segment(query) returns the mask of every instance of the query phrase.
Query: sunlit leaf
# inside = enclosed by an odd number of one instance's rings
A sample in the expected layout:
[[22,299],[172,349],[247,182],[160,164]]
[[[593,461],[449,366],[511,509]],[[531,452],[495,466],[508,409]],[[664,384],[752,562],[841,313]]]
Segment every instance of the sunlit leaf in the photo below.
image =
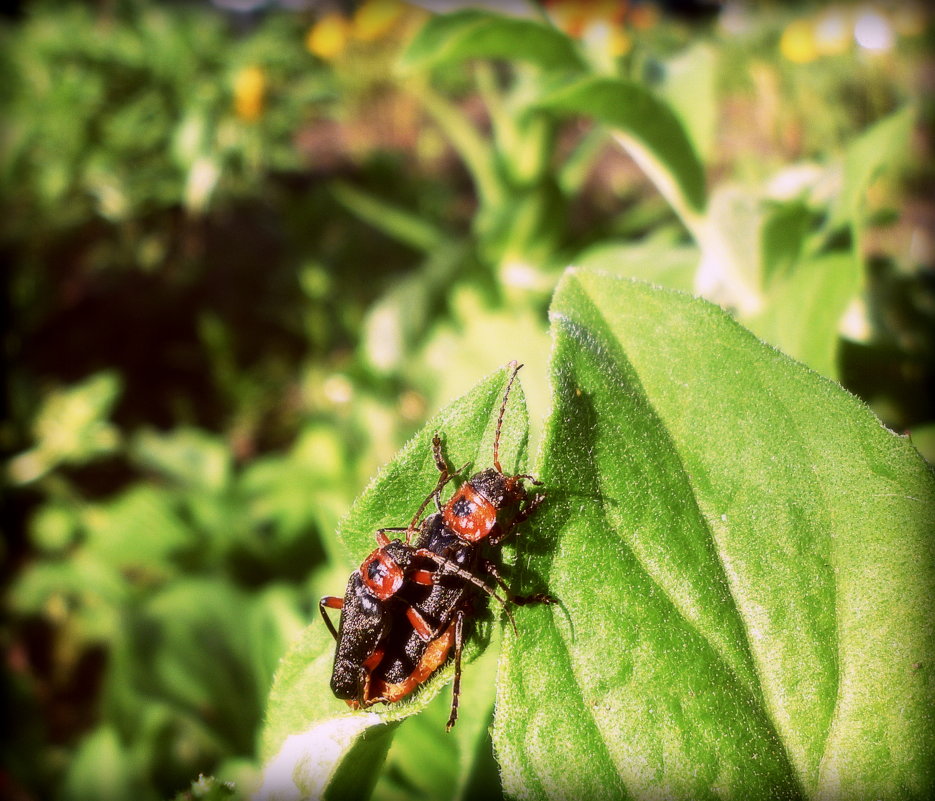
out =
[[27,483],[40,477],[62,462],[81,463],[113,451],[119,445],[119,431],[106,420],[121,391],[121,381],[113,372],[101,372],[67,388],[54,390],[45,397],[36,415],[33,425],[35,445],[32,449],[17,456],[9,464],[9,475],[15,483]]
[[79,521],[77,511],[68,505],[48,503],[39,508],[33,516],[30,522],[30,539],[34,546],[41,550],[52,553],[64,551],[67,547],[73,543],[78,529]]
[[705,297],[727,308],[736,308],[741,315],[754,314],[762,308],[763,299],[764,253],[762,233],[766,209],[760,193],[744,186],[724,182],[712,191],[699,242],[702,252],[702,260],[696,282],[696,290]]
[[696,151],[707,161],[711,158],[715,145],[718,122],[717,72],[718,58],[715,50],[708,43],[701,42],[687,48],[662,64],[663,76],[659,91],[678,115]]
[[584,64],[570,39],[555,29],[530,20],[507,17],[478,10],[464,10],[449,14],[440,14],[430,19],[411,42],[401,61],[402,67],[410,69],[423,69],[449,62],[473,58],[505,58],[531,62],[548,69],[582,70]]
[[538,466],[549,497],[538,518],[525,562],[561,602],[560,607],[530,609],[521,639],[508,637],[501,665],[494,736],[507,793],[518,798],[923,798],[935,790],[935,706],[928,672],[935,636],[931,611],[935,597],[935,488],[930,472],[909,443],[883,428],[866,407],[835,385],[764,345],[715,307],[694,298],[595,273],[572,271],[563,281],[554,299],[553,408]]
[[666,102],[657,97],[640,84],[619,78],[588,77],[577,81],[542,98],[537,105],[544,109],[563,114],[589,116],[611,128],[628,151],[677,211],[688,220],[693,220],[703,210],[705,203],[705,179],[703,167],[679,119]]

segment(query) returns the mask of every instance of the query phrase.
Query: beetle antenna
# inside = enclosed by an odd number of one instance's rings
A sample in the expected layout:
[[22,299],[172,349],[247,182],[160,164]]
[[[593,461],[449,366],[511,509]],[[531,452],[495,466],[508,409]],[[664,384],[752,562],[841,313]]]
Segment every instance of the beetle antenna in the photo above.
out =
[[406,543],[410,542],[412,533],[416,530],[423,513],[433,499],[439,504],[439,496],[441,491],[452,478],[459,473],[462,468],[453,473],[449,471],[441,449],[441,440],[437,432],[433,436],[432,444],[435,463],[440,473],[436,486],[426,497],[407,528]]
[[499,459],[499,447],[502,425],[503,420],[510,392],[518,372],[523,366],[515,361],[511,361],[510,365],[513,369],[507,385],[499,412],[495,435],[493,451],[493,464],[498,473],[503,474]]

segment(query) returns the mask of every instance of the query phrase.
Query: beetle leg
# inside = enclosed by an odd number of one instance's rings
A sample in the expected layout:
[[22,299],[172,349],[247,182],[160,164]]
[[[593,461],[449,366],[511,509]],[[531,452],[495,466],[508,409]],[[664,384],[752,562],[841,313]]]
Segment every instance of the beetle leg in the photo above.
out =
[[435,432],[432,442],[432,451],[435,464],[440,473],[436,485],[423,501],[406,529],[407,533],[406,542],[411,542],[411,534],[415,532],[425,510],[433,499],[439,512],[442,511],[440,496],[441,491],[445,486],[460,470],[453,473],[449,471],[447,463],[443,456],[441,438]]
[[452,691],[452,696],[451,709],[449,719],[446,725],[446,731],[450,731],[455,724],[458,716],[458,710],[460,697],[461,681],[461,659],[463,644],[463,628],[464,614],[463,610],[459,610],[456,614],[455,620],[454,639],[454,677]]
[[511,590],[499,572],[494,564],[485,559],[481,559],[481,565],[482,569],[491,575],[506,595],[507,600],[517,606],[522,606],[536,603],[553,604],[558,600],[546,593],[536,593],[528,595],[515,595]]
[[413,583],[425,586],[432,586],[435,584],[434,577],[434,573],[431,571],[423,569],[418,569],[411,574],[410,579]]
[[455,563],[427,549],[416,549],[415,554],[430,559],[438,564],[444,574],[456,575],[473,584],[500,603],[514,631],[514,634],[518,634],[513,616],[506,601],[484,582],[471,573],[462,569]]
[[329,630],[337,642],[338,634],[332,622],[325,611],[326,608],[337,609],[343,609],[344,603],[343,598],[332,596],[326,596],[320,599],[319,607],[321,614]]
[[532,515],[545,499],[544,495],[540,493],[535,495],[528,499],[527,503],[521,508],[509,523],[509,525],[502,530],[499,536],[489,538],[490,545],[498,545],[520,525]]
[[361,708],[365,708],[378,702],[383,699],[369,697],[370,686],[373,671],[378,667],[384,656],[384,649],[379,647],[361,664],[360,673],[360,678],[358,696],[357,702]]
[[379,545],[386,545],[389,541],[384,532],[404,532],[409,529],[406,527],[384,527],[376,530],[376,539]]
[[425,642],[429,642],[435,638],[440,633],[437,629],[433,629],[418,610],[410,605],[406,611],[406,616],[413,628],[417,636]]
[[441,474],[447,476],[448,474],[448,467],[447,462],[442,452],[442,445],[441,440],[437,432],[433,435],[432,446],[432,450],[433,456],[436,466]]

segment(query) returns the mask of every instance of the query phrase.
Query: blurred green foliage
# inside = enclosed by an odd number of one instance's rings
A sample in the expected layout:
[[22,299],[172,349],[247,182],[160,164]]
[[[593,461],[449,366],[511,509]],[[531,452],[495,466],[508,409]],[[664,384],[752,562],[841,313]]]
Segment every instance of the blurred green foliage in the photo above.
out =
[[[931,459],[932,401],[921,390],[932,377],[935,294],[932,277],[930,173],[922,163],[935,117],[915,88],[933,36],[929,20],[887,52],[867,53],[856,46],[803,63],[783,50],[791,15],[716,16],[695,24],[667,16],[614,18],[615,41],[576,36],[557,13],[516,20],[471,11],[439,17],[377,1],[325,32],[323,19],[302,11],[227,16],[206,6],[138,2],[93,5],[32,2],[0,29],[0,95],[3,103],[0,246],[5,263],[7,410],[0,437],[7,460],[3,564],[4,702],[14,729],[4,743],[2,781],[25,798],[224,797],[224,784],[192,783],[201,772],[248,789],[257,776],[258,733],[274,668],[322,595],[342,588],[350,566],[332,538],[338,520],[370,477],[433,410],[512,357],[523,361],[533,436],[546,409],[547,304],[563,268],[571,262],[702,294],[726,306],[754,332],[864,397],[895,428],[916,430]],[[404,797],[406,765],[391,755],[381,795]],[[606,87],[606,103],[579,87]],[[374,8],[382,4],[387,22],[374,28]]]

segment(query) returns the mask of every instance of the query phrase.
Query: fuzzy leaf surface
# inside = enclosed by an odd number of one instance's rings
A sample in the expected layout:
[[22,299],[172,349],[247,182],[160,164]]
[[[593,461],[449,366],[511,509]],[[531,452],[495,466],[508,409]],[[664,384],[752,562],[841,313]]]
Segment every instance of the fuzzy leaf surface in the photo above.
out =
[[494,738],[507,794],[520,799],[608,798],[925,798],[935,791],[935,720],[933,716],[933,602],[935,598],[935,489],[931,473],[909,442],[884,428],[866,407],[838,386],[763,344],[714,305],[677,293],[593,272],[571,270],[560,285],[553,302],[553,407],[537,467],[548,494],[520,560],[560,601],[559,607],[529,609],[519,638],[507,637],[500,669]]

